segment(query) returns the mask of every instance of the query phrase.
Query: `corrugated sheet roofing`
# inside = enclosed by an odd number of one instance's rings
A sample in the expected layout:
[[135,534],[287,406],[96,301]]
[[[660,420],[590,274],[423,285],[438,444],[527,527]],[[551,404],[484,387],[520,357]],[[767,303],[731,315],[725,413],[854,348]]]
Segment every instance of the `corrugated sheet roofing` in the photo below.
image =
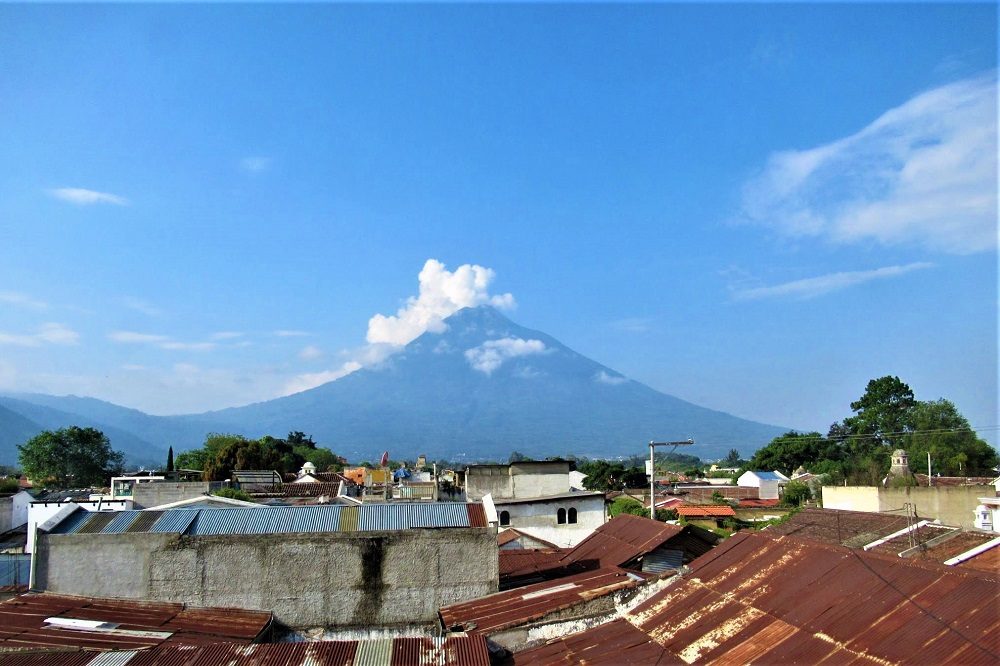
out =
[[678,535],[683,531],[685,527],[662,523],[643,517],[626,514],[620,514],[600,527],[571,550],[560,563],[564,566],[573,564],[579,565],[594,561],[599,567],[621,566],[645,554],[653,551],[669,539]]
[[493,594],[474,600],[440,608],[440,615],[445,628],[457,627],[487,635],[506,628],[523,625],[541,619],[550,614],[623,589],[635,587],[645,580],[646,576],[630,573],[616,567],[611,567],[548,581]]
[[106,652],[96,655],[92,652],[52,652],[45,654],[0,654],[0,666],[41,666],[51,664],[74,666],[356,666],[490,666],[490,660],[485,638],[478,636],[450,636],[446,638],[408,638],[263,644],[220,643],[205,645],[178,646],[164,645],[141,650]]
[[97,513],[79,510],[66,518],[51,531],[55,534],[145,532],[169,532],[196,535],[251,534],[401,530],[419,528],[487,527],[485,513],[480,503],[387,504],[377,503],[353,506],[335,505],[300,506],[261,506],[238,508],[177,508],[160,512],[132,511]]
[[907,517],[900,513],[877,513],[815,508],[806,508],[791,516],[783,523],[767,528],[768,533],[774,535],[788,535],[806,538],[827,543],[838,544],[859,548],[880,538],[907,527],[908,523]]
[[[696,561],[685,580],[658,593],[626,614],[625,620],[674,657],[689,663],[762,663],[941,664],[945,663],[992,664],[1000,662],[1000,576],[882,555],[791,537],[739,532]],[[558,649],[580,655],[590,648],[596,656],[589,663],[622,663],[605,645],[614,638],[606,632],[586,631],[550,645],[517,655],[516,663],[552,663]]]
[[[0,654],[7,650],[80,649],[92,650],[137,649],[163,644],[199,644],[223,641],[230,641],[245,644],[257,639],[270,627],[272,613],[231,608],[195,608],[176,603],[91,598],[30,592],[0,603]],[[46,623],[46,619],[55,617],[99,621],[116,625],[105,629],[69,629]]]

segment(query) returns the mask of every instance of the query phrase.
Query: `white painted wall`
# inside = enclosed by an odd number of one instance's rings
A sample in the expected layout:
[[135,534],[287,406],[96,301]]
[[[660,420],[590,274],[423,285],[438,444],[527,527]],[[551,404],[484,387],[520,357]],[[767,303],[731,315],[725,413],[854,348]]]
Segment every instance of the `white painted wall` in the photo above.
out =
[[[560,547],[573,547],[606,522],[604,495],[589,495],[578,498],[571,498],[534,502],[522,502],[506,504],[501,501],[496,502],[497,512],[507,511],[510,516],[510,526],[532,536],[555,544]],[[557,518],[559,508],[567,510],[577,508],[577,524],[559,524]]]
[[11,527],[15,528],[28,523],[28,514],[30,505],[34,498],[29,492],[23,490],[12,496],[12,523]]
[[68,500],[61,502],[34,502],[30,504],[28,512],[27,543],[25,553],[32,553],[35,541],[35,526],[44,522],[58,512],[60,508],[73,503],[88,511],[119,511],[132,509],[133,504],[131,499],[120,500],[82,501],[73,502]]
[[746,471],[737,480],[737,485],[744,487],[753,487],[758,488],[758,497],[761,499],[779,499],[779,480],[772,480],[762,479],[752,471]]

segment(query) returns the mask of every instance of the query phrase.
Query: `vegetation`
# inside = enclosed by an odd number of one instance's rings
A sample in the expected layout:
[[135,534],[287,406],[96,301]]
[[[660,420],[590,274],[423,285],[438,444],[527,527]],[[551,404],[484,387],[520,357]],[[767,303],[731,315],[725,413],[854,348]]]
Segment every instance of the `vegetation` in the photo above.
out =
[[312,439],[297,431],[292,431],[285,440],[266,435],[256,440],[233,434],[209,433],[202,448],[181,453],[176,458],[177,466],[182,469],[202,470],[204,480],[215,481],[230,478],[233,470],[246,469],[257,469],[274,470],[282,474],[298,471],[305,462],[312,462],[319,471],[339,471],[343,469],[344,460],[326,448],[318,447]]
[[807,484],[797,481],[792,480],[786,484],[782,496],[782,503],[788,506],[800,506],[810,499],[812,495],[810,488]]
[[17,478],[0,478],[0,494],[6,494],[18,492],[19,487]]
[[24,473],[37,482],[49,483],[62,488],[74,487],[105,486],[111,477],[121,473],[124,463],[124,454],[113,450],[107,437],[97,429],[72,426],[55,431],[43,431],[19,447],[19,463]]
[[831,483],[847,482],[860,485],[873,485],[881,482],[888,470],[892,451],[901,448],[906,450],[914,467],[930,453],[934,472],[946,475],[990,475],[998,462],[998,453],[977,435],[951,401],[943,399],[925,402],[916,400],[911,388],[894,375],[870,380],[863,396],[850,404],[854,415],[832,425],[826,437],[817,432],[804,433],[790,432],[776,438],[755,453],[747,468],[790,472],[802,466],[815,474],[824,474]]
[[225,487],[210,493],[215,496],[244,501],[252,501],[250,495],[246,492],[240,489]]
[[649,481],[644,469],[636,467],[626,467],[622,462],[611,462],[603,460],[595,460],[577,464],[577,470],[587,475],[584,481],[584,485],[587,489],[605,491],[648,487]]
[[[611,518],[621,514],[628,514],[649,518],[649,509],[636,499],[626,495],[622,495],[614,499],[609,506],[608,513]],[[656,520],[662,522],[669,520],[677,520],[677,515],[676,511],[668,509],[656,509]]]

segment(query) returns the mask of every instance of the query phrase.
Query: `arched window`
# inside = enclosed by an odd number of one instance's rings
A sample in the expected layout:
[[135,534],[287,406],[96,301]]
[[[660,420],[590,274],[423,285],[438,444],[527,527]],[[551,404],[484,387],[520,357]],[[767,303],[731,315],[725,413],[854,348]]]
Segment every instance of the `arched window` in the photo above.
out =
[[566,524],[567,520],[567,513],[565,508],[559,508],[557,514],[557,524]]
[[577,510],[574,508],[570,508],[568,512],[568,523],[573,524],[577,524]]
[[510,515],[508,511],[505,510],[500,512],[499,517],[499,524],[502,526],[510,526]]

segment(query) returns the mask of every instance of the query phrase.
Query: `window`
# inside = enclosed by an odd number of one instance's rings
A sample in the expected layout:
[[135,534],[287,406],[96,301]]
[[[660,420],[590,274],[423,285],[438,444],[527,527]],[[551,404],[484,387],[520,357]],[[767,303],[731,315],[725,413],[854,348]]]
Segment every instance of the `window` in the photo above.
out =
[[499,517],[499,524],[502,526],[510,526],[510,515],[508,511],[505,510],[500,512]]
[[573,524],[577,524],[577,510],[574,508],[570,508],[568,512],[568,523]]
[[566,524],[567,520],[567,513],[565,508],[559,508],[557,514],[557,524]]

